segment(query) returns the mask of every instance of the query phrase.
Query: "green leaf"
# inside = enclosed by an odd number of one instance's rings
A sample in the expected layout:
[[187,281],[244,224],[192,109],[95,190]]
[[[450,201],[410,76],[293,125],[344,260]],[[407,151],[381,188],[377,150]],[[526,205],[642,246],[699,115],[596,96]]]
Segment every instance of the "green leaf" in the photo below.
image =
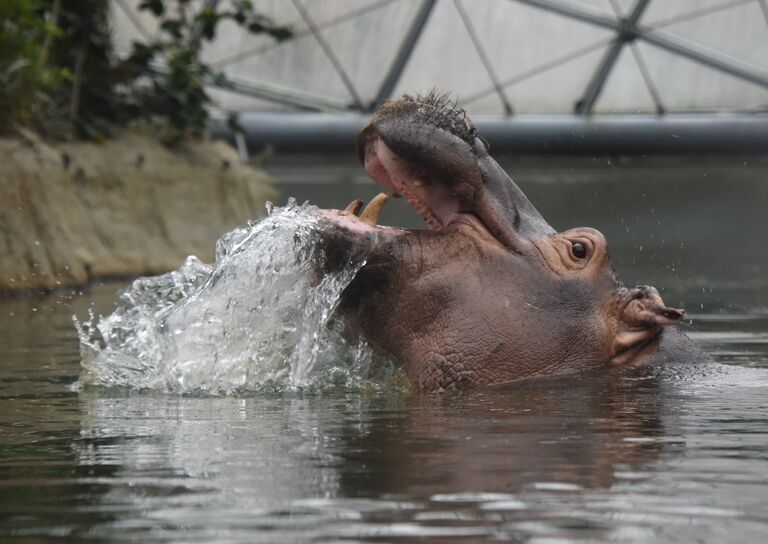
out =
[[183,27],[181,21],[168,19],[162,22],[160,28],[171,35],[176,39],[179,40],[183,37]]
[[16,72],[21,70],[31,65],[31,61],[25,58],[21,58],[11,63],[5,70],[3,75],[7,77],[12,75]]
[[227,120],[227,124],[229,129],[233,132],[245,133],[245,129],[239,121],[238,114],[233,112],[228,115]]
[[152,12],[155,16],[160,17],[164,14],[165,10],[165,6],[163,0],[143,0],[139,5],[139,10],[148,10]]
[[220,18],[218,14],[209,9],[205,9],[199,14],[198,19],[201,25],[201,34],[208,40],[212,40],[215,35],[215,30]]
[[227,76],[224,72],[214,72],[212,75],[212,81],[214,85],[221,86],[227,86],[229,82],[229,78]]

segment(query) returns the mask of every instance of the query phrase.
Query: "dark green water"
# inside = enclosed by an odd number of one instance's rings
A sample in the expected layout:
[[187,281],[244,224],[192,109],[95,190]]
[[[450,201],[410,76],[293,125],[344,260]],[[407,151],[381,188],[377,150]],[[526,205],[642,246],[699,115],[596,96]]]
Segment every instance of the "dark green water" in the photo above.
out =
[[[660,288],[667,303],[687,307],[691,318],[685,330],[727,367],[707,378],[618,380],[595,376],[484,389],[458,395],[411,396],[400,393],[336,392],[313,397],[293,394],[231,398],[195,398],[98,389],[77,393],[69,389],[79,373],[78,343],[71,316],[110,312],[118,284],[97,285],[86,295],[0,301],[0,542],[92,541],[191,542],[479,542],[669,541],[760,542],[768,538],[768,344],[767,169],[736,161],[725,164],[660,163],[639,165],[521,163],[508,164],[540,211],[559,229],[580,225],[596,226],[606,234],[621,277],[628,283],[650,283]],[[270,167],[287,181],[282,192],[337,208],[357,196],[370,197],[376,189],[362,183],[352,162],[291,160]],[[419,224],[397,201],[383,218],[393,224]]]

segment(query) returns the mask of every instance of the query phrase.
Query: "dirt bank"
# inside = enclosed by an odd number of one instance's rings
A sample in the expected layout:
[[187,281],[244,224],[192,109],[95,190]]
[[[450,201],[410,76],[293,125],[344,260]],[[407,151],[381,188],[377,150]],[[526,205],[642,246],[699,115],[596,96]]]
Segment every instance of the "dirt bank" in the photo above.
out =
[[189,253],[208,261],[212,256],[216,239],[228,229],[264,214],[264,201],[277,197],[268,176],[261,171],[240,165],[236,152],[222,142],[190,143],[172,153],[150,137],[127,135],[103,144],[91,143],[49,144],[32,137],[0,140],[0,292],[82,285],[95,278],[155,274],[176,268]]

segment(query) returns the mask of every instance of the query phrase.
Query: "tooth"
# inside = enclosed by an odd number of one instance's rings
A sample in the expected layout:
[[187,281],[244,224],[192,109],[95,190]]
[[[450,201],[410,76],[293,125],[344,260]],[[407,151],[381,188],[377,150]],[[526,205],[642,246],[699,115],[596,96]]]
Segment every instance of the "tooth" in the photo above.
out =
[[361,220],[372,226],[376,225],[384,205],[390,197],[388,193],[380,193],[372,199],[359,216]]
[[425,183],[421,180],[417,179],[413,181],[413,185],[416,187],[422,187],[424,184]]
[[344,215],[352,214],[354,215],[358,215],[364,203],[361,199],[355,199],[347,205],[345,209],[341,212],[343,216]]

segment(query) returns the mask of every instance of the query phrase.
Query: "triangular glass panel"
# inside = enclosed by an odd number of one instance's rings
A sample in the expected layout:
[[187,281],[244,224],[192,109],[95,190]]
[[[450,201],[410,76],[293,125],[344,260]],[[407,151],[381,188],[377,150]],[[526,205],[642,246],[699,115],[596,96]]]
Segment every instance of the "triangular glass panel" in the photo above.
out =
[[294,37],[284,42],[278,42],[268,35],[264,34],[253,34],[246,29],[229,20],[222,21],[218,27],[215,40],[211,43],[206,43],[201,54],[203,60],[212,64],[215,68],[220,69],[225,67],[276,49],[286,48],[302,42],[311,42],[316,45],[311,35],[307,31],[306,26],[291,2],[286,1],[274,2],[259,2],[255,8],[258,13],[267,16],[276,24],[288,26],[295,32]]
[[[613,0],[611,4],[615,5],[618,10],[620,17],[625,17],[632,12],[632,11],[637,4],[638,0]],[[648,11],[648,7],[647,7],[642,16],[645,17]]]
[[768,77],[768,24],[759,4],[755,1],[748,4],[734,6],[728,9],[704,15],[691,20],[663,26],[664,31],[712,50],[726,54],[765,71]]
[[[730,3],[722,0],[672,1],[650,1],[641,20],[641,24],[653,27],[659,24],[664,24],[669,21],[685,19],[697,13],[703,13],[713,10],[719,10],[721,7],[725,9],[731,9]],[[755,0],[743,0],[743,2],[750,2],[755,3]]]
[[604,55],[607,45],[574,59],[553,69],[543,72],[507,87],[507,94],[514,105],[516,113],[548,113],[569,114],[573,113],[575,103],[581,99],[587,85]]
[[[418,92],[424,93],[433,89],[449,92],[456,96],[463,96],[492,85],[491,80],[479,57],[453,2],[444,1],[437,3],[420,39],[416,45],[410,61],[406,67],[395,90],[395,95]],[[501,102],[494,93],[473,104],[473,111],[486,111],[503,112]]]
[[[493,5],[493,9],[468,11],[471,20],[499,79],[502,83],[515,80],[559,60],[566,61],[574,53],[584,49],[596,49],[611,42],[615,35],[613,31],[507,0],[497,1]],[[466,6],[475,5],[465,1]]]
[[281,46],[227,65],[223,71],[234,79],[257,85],[262,83],[271,87],[283,87],[289,92],[294,91],[310,97],[315,96],[319,102],[327,101],[351,106],[353,99],[330,61],[314,38],[310,38],[291,42]]
[[322,35],[332,50],[355,87],[356,91],[366,105],[373,101],[407,33],[420,6],[419,2],[390,2],[377,9],[360,15],[351,20],[332,29],[321,30]]
[[571,5],[575,8],[578,8],[588,12],[610,18],[617,18],[616,13],[611,4],[611,0],[571,0],[562,3]]
[[[325,24],[329,21],[341,18],[347,18],[362,13],[370,13],[370,10],[376,11],[380,8],[402,3],[395,0],[356,0],[352,1],[346,0],[299,0],[304,7],[310,14],[316,26]],[[281,0],[285,3],[290,3],[290,0]],[[259,3],[256,4],[258,10]]]
[[690,111],[753,110],[768,102],[768,89],[678,55],[666,51],[646,43],[638,42],[638,47],[647,65],[652,79],[656,84],[667,111]]
[[142,0],[125,0],[121,2],[112,2],[111,7],[111,35],[115,51],[120,57],[130,53],[133,41],[145,42],[144,32],[154,38],[158,33],[160,20],[148,11],[138,9]]
[[616,62],[603,87],[602,91],[594,108],[595,113],[655,113],[657,108],[637,61],[630,47],[626,46],[622,50]]

